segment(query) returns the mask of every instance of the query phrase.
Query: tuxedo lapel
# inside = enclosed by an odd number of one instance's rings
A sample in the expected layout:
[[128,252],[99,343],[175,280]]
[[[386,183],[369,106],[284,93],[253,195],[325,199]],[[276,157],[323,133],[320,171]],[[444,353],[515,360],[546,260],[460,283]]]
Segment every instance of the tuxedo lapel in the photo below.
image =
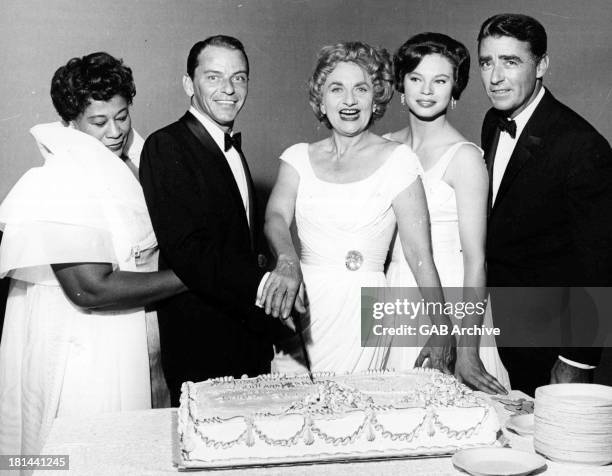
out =
[[485,117],[483,124],[481,139],[481,144],[485,153],[485,160],[487,160],[491,152],[495,153],[491,149],[492,142],[496,127],[496,124],[494,116],[494,110],[490,110]]
[[[485,117],[481,139],[482,146],[485,153],[484,158],[488,173],[489,183],[492,184],[493,176],[493,166],[500,133],[496,126],[496,122],[493,118],[493,115],[491,112]],[[487,214],[490,215],[492,206],[492,186],[490,184],[489,189],[487,208]]]
[[522,132],[518,140],[507,166],[501,181],[495,201],[492,207],[491,213],[494,213],[497,206],[504,198],[516,177],[524,166],[531,160],[536,160],[542,153],[542,138],[554,122],[555,100],[547,89],[542,99],[534,111]]
[[[211,162],[214,166],[224,178],[225,183],[227,183],[235,205],[241,212],[241,214],[244,218],[245,225],[248,229],[248,223],[241,195],[237,184],[233,174],[224,154],[202,124],[190,113],[188,112],[180,119],[183,122],[205,150],[207,155],[212,158]],[[245,173],[247,176],[247,183],[251,180],[248,168],[245,167]],[[249,196],[253,195],[249,189]]]
[[533,157],[533,153],[525,134],[528,131],[524,130],[516,145],[503,176],[496,196],[495,203],[493,202],[491,214],[495,211],[496,206],[501,202],[516,176],[526,163]]
[[251,245],[253,250],[257,249],[257,233],[254,231],[257,230],[257,220],[256,213],[257,207],[255,190],[254,185],[248,164],[242,150],[237,150],[241,159],[247,183],[249,206],[249,218],[251,241]]

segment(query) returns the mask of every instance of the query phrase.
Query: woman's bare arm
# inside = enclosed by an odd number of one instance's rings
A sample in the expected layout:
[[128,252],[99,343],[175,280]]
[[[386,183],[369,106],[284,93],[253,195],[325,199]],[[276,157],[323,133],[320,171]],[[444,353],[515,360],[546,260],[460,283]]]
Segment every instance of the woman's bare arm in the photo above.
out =
[[53,264],[52,268],[62,288],[70,300],[76,305],[83,308],[93,310],[128,309],[145,305],[174,295],[187,290],[178,277],[170,270],[154,272],[135,272],[114,270],[110,264],[104,263],[68,263],[66,264]]

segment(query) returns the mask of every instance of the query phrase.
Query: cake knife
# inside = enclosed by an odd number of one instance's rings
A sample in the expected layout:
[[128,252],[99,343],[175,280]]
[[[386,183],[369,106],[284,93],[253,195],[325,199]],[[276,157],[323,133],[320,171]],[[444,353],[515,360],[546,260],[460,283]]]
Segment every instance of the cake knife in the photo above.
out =
[[293,320],[294,322],[295,330],[299,337],[301,348],[305,362],[308,374],[311,381],[314,385],[314,379],[311,367],[311,363],[308,351],[305,343],[301,321],[301,316],[299,315]]

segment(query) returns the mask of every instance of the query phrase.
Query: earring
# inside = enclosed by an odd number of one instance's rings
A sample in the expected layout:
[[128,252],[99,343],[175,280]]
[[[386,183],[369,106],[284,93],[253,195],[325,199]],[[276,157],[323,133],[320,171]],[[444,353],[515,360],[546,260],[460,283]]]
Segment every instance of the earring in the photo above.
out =
[[402,105],[406,105],[405,95],[403,92],[400,97],[401,106]]
[[375,103],[373,106],[373,114],[376,114],[378,109],[378,107]]
[[452,97],[450,102],[451,110],[454,110],[456,107],[456,99],[453,97]]

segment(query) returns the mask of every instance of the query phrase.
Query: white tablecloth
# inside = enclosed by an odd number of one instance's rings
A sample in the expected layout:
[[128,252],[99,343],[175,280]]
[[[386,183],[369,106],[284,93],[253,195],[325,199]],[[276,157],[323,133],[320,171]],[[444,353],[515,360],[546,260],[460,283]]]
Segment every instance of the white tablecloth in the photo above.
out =
[[[104,414],[79,420],[73,419],[57,419],[42,454],[70,454],[70,474],[105,476],[158,476],[179,473],[173,463],[176,459],[177,448],[175,430],[176,409],[164,409]],[[237,470],[220,470],[207,473],[217,476],[235,475],[246,476],[308,476],[331,475],[347,476],[368,475],[416,475],[433,476],[466,474],[454,468],[450,457],[381,461],[257,468]],[[547,461],[546,476],[612,475],[612,466],[599,467],[564,464]],[[514,448],[533,452],[532,439],[510,435],[510,443]],[[66,476],[66,471],[46,471],[40,476]],[[503,421],[510,415],[497,403],[496,409]],[[516,399],[523,394],[512,392],[511,398]]]

